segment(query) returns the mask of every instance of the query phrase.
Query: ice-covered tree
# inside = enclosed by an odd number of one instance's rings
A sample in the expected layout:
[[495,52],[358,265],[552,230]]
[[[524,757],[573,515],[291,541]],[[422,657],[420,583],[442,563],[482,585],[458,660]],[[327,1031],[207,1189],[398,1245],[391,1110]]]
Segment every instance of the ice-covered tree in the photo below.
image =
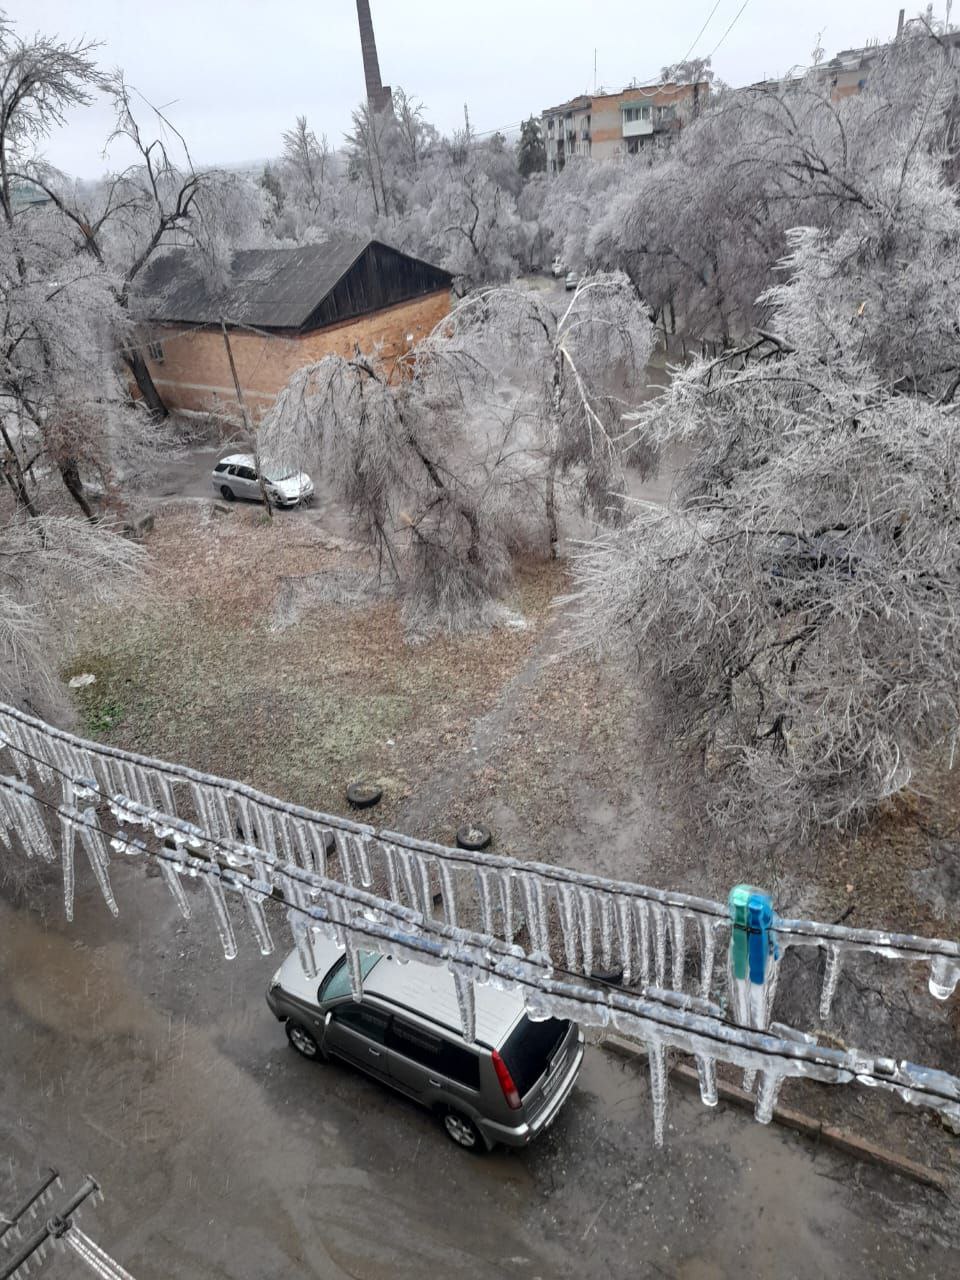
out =
[[668,507],[641,507],[624,531],[607,534],[584,555],[579,567],[582,638],[630,659],[656,698],[660,729],[682,747],[696,749],[713,781],[717,816],[771,838],[800,836],[826,824],[845,825],[906,785],[925,750],[951,748],[960,722],[960,465],[956,448],[956,395],[960,380],[960,215],[940,165],[904,131],[887,165],[864,177],[843,231],[801,228],[790,234],[784,281],[763,296],[768,325],[755,337],[677,372],[668,391],[635,419],[636,446],[645,459],[677,446],[687,458]]
[[623,276],[589,279],[558,312],[535,293],[505,288],[478,291],[393,367],[358,352],[352,360],[331,356],[295,374],[259,431],[262,453],[283,465],[320,467],[349,507],[358,532],[374,546],[380,568],[397,581],[411,626],[460,626],[484,622],[519,550],[555,553],[565,498],[600,520],[618,520],[624,496],[619,420],[638,384],[652,345],[651,324]]

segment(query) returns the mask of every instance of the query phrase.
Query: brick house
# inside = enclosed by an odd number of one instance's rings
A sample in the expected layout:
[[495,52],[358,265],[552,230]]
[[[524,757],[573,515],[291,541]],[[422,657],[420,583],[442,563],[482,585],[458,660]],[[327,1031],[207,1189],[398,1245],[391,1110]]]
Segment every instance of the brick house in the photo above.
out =
[[320,244],[291,249],[238,251],[232,258],[229,286],[219,289],[212,287],[197,268],[197,257],[188,251],[176,251],[157,260],[146,275],[137,306],[149,335],[147,363],[158,390],[168,408],[240,414],[222,325],[229,333],[229,345],[248,412],[255,422],[262,417],[296,369],[332,353],[351,356],[357,346],[367,354],[378,350],[388,360],[401,354],[432,329],[449,311],[451,274],[370,238],[339,236]]

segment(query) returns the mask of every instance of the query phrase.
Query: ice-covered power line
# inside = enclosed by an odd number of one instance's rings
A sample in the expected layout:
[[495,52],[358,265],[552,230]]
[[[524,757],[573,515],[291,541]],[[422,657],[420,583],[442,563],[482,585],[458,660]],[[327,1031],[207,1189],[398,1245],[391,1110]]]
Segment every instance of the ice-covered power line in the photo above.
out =
[[748,5],[749,0],[744,0],[740,8],[713,48],[707,56],[710,60],[725,41],[727,37],[733,29]]
[[[716,1102],[715,1063],[722,1060],[742,1068],[751,1082],[758,1075],[757,1118],[768,1119],[782,1078],[801,1075],[838,1083],[859,1079],[960,1117],[960,1082],[941,1072],[859,1051],[823,1050],[809,1035],[769,1025],[782,949],[789,944],[820,945],[828,955],[822,1005],[828,1009],[845,948],[929,964],[931,992],[945,999],[960,976],[960,948],[957,943],[775,919],[765,895],[736,891],[730,905],[518,860],[447,848],[293,806],[236,783],[79,739],[9,708],[0,708],[0,742],[9,750],[21,778],[0,777],[0,834],[32,856],[62,862],[66,915],[72,916],[76,851],[86,856],[109,909],[118,912],[110,880],[111,853],[155,859],[183,917],[194,917],[184,883],[203,884],[225,957],[236,956],[238,943],[228,900],[239,900],[262,953],[274,948],[265,904],[282,902],[304,969],[312,975],[314,933],[332,934],[347,953],[351,975],[359,984],[362,948],[445,965],[454,973],[466,1037],[473,1037],[474,982],[519,987],[532,1016],[568,1016],[592,1026],[614,1025],[649,1046],[656,1138],[662,1138],[665,1101],[664,1054],[669,1047],[693,1054],[699,1065],[703,1101]],[[615,964],[631,991],[588,985],[595,967]],[[56,813],[60,848],[51,839],[43,813]],[[728,965],[717,963],[724,946]],[[715,997],[724,988],[725,1008]]]

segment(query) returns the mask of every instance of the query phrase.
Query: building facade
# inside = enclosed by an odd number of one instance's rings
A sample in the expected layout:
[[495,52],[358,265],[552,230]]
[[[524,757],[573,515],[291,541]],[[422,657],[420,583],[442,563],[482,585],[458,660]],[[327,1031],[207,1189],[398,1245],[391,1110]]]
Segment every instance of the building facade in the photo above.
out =
[[555,175],[561,171],[572,156],[590,156],[601,159],[620,154],[637,154],[648,148],[668,147],[686,123],[695,117],[706,101],[710,86],[705,82],[692,84],[669,83],[645,87],[631,86],[618,93],[599,93],[581,96],[542,112],[541,123],[546,150],[548,174]]
[[348,358],[358,350],[390,362],[405,353],[449,313],[451,274],[374,240],[340,236],[321,245],[287,250],[258,250],[235,253],[228,284],[213,289],[200,273],[196,256],[185,252],[168,255],[155,263],[136,302],[146,339],[146,364],[167,408],[209,412],[239,420],[241,416],[233,369],[249,416],[256,423],[267,411],[295,371],[332,353]]

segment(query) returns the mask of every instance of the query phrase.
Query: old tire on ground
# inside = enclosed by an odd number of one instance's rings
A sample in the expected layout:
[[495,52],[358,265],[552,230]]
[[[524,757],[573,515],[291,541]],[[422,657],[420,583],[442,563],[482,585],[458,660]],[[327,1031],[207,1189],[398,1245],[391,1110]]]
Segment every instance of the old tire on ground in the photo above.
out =
[[311,1060],[318,1060],[321,1056],[319,1046],[313,1035],[301,1024],[293,1020],[288,1019],[285,1024],[285,1029],[289,1042],[294,1049],[303,1056]]
[[353,807],[359,809],[365,809],[376,805],[382,797],[382,788],[373,783],[361,782],[355,782],[348,785],[346,789],[346,798]]
[[609,985],[622,985],[624,976],[624,971],[622,967],[606,969],[595,969],[590,972],[589,976],[592,980]]
[[453,1109],[449,1109],[441,1114],[440,1118],[447,1136],[457,1145],[476,1154],[486,1153],[487,1149],[486,1143],[473,1121],[463,1113]]
[[480,824],[469,823],[462,826],[457,830],[456,837],[457,847],[471,851],[479,851],[488,847],[492,840],[492,833],[490,829]]
[[235,495],[232,490],[228,485],[221,485],[220,492],[225,501],[232,502],[235,500]]

